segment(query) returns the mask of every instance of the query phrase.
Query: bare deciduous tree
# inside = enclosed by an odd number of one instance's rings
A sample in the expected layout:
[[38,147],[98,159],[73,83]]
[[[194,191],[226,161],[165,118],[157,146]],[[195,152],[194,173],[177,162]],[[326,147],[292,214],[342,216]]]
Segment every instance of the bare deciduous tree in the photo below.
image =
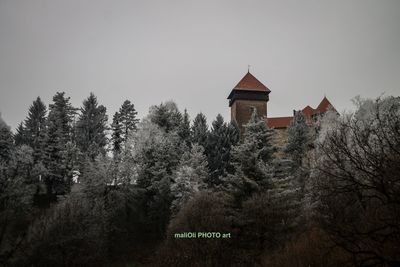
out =
[[313,175],[315,186],[314,190],[318,196],[322,223],[330,234],[336,244],[352,254],[354,262],[357,266],[399,266],[400,262],[400,122],[400,98],[389,97],[384,99],[378,99],[374,102],[360,100],[358,110],[354,114],[340,118],[334,127],[327,131],[317,148],[317,155],[316,170]]

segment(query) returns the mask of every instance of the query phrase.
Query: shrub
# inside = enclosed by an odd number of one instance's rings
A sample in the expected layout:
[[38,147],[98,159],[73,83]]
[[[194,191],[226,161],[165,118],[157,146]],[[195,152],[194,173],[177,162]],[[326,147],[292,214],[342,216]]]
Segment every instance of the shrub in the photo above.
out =
[[[231,214],[226,202],[221,195],[209,193],[201,193],[196,196],[185,205],[171,222],[168,228],[166,241],[159,250],[155,264],[157,266],[191,266],[195,267],[214,266],[240,266],[238,257],[235,253],[233,245],[235,241],[235,237],[231,227]],[[174,238],[175,233],[182,233],[184,232],[210,232],[231,233],[231,238],[225,238],[203,239],[195,238],[191,239],[187,238]]]

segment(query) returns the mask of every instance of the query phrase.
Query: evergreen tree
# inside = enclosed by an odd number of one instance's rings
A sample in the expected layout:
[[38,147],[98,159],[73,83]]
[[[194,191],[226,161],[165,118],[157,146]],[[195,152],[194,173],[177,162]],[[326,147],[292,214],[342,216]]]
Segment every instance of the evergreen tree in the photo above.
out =
[[275,212],[274,216],[277,218],[277,228],[275,231],[283,243],[289,239],[289,234],[293,233],[296,228],[300,225],[301,215],[301,210],[303,195],[302,196],[301,184],[296,173],[293,169],[293,163],[291,160],[281,159],[277,159],[274,163],[274,174],[271,180],[271,189],[268,190],[271,204]]
[[107,131],[107,121],[106,108],[102,105],[98,105],[97,98],[92,92],[87,99],[83,101],[83,105],[81,109],[81,113],[78,119],[76,126],[76,138],[77,144],[79,148],[82,153],[93,161],[98,155],[105,155],[106,151],[105,147],[107,144],[106,129]]
[[301,166],[303,159],[306,155],[307,150],[308,152],[308,147],[310,143],[310,132],[309,127],[306,123],[305,117],[301,111],[296,112],[293,120],[288,129],[288,143],[285,148],[284,151],[288,156],[291,159],[298,165],[296,166]]
[[136,118],[137,114],[137,112],[134,107],[134,103],[133,105],[129,100],[125,100],[121,107],[119,111],[119,121],[121,125],[122,132],[121,136],[123,141],[124,141],[125,143],[128,138],[130,133],[136,131],[137,129],[137,124],[139,120]]
[[47,109],[45,105],[41,100],[39,96],[30,107],[29,110],[28,116],[25,121],[24,126],[25,124],[25,129],[24,129],[27,140],[26,144],[33,148],[34,154],[34,161],[37,162],[42,160],[44,156],[45,152],[46,126],[46,117]]
[[173,214],[177,214],[181,207],[198,192],[205,188],[206,184],[205,183],[208,177],[207,160],[204,154],[204,148],[198,144],[194,144],[190,151],[185,152],[182,157],[180,163],[174,176],[174,182],[171,186],[171,192],[174,199],[172,203],[171,208]]
[[228,175],[229,174],[233,174],[235,171],[234,165],[232,163],[232,159],[231,161],[232,155],[232,148],[238,144],[240,140],[240,129],[236,121],[237,120],[232,120],[229,124],[227,130],[228,131],[227,136],[231,145],[229,152],[229,156],[227,160],[227,164],[225,168]]
[[242,143],[237,146],[234,150],[233,155],[233,159],[235,163],[237,169],[241,169],[245,175],[253,179],[259,178],[259,174],[258,163],[268,163],[272,162],[273,155],[276,150],[272,143],[273,130],[268,128],[263,120],[259,119],[255,111],[254,111],[251,118],[249,122],[245,127],[244,138]]
[[115,159],[120,153],[121,153],[123,141],[123,136],[122,138],[123,132],[122,125],[120,119],[121,121],[120,114],[117,112],[116,112],[113,117],[113,122],[111,126],[112,130],[112,142],[113,148],[112,148],[114,156]]
[[150,109],[149,117],[152,123],[156,124],[157,125],[167,132],[176,131],[181,123],[182,119],[182,115],[179,111],[176,104],[174,102],[170,101],[169,102],[163,103],[157,106],[152,106]]
[[139,120],[135,118],[137,114],[133,104],[129,100],[125,100],[118,112],[114,113],[113,120],[111,127],[112,131],[112,148],[115,159],[123,150],[127,149],[126,148],[126,144],[131,133],[137,131],[137,124]]
[[230,139],[233,146],[234,146],[239,143],[240,139],[240,129],[238,124],[236,120],[234,119],[229,123],[228,128],[228,133],[229,139]]
[[200,114],[197,114],[193,122],[193,125],[191,129],[191,141],[192,143],[196,143],[204,147],[205,149],[207,146],[207,142],[208,132],[209,134],[206,118],[203,113],[198,113]]
[[[169,220],[171,210],[170,208],[172,197],[170,190],[172,178],[174,172],[179,164],[180,158],[184,150],[184,145],[175,131],[167,133],[164,129],[146,119],[140,125],[139,129],[133,140],[133,149],[129,156],[135,164],[135,175],[137,187],[141,190],[145,191],[146,212],[148,216],[150,230],[158,234],[163,234]],[[130,162],[125,156],[124,162]]]
[[[243,249],[249,252],[280,249],[282,245],[293,238],[293,234],[298,231],[301,224],[301,196],[299,184],[293,174],[293,162],[289,160],[276,159],[269,163],[268,183],[268,187],[266,188],[249,179],[254,184],[254,189],[246,192],[242,189],[253,189],[250,187],[246,187],[245,179],[240,180],[236,179],[238,181],[243,181],[242,187],[238,187],[236,193],[235,197],[242,197],[242,199],[236,198],[237,204],[236,208],[239,208],[240,214],[233,223],[242,229]],[[244,198],[245,202],[241,202]]]
[[207,142],[206,154],[207,156],[210,174],[210,178],[208,182],[210,186],[219,185],[221,182],[219,177],[227,175],[226,170],[229,164],[230,158],[230,152],[232,144],[230,138],[229,127],[224,121],[222,116],[218,114],[215,121],[214,120],[212,124],[212,128],[208,135]]
[[186,108],[184,111],[183,117],[178,129],[178,134],[183,141],[184,141],[188,148],[189,147],[191,146],[190,139],[190,124],[189,113],[188,115]]
[[72,140],[72,126],[73,118],[75,114],[75,110],[70,103],[70,98],[65,96],[65,92],[57,92],[53,99],[53,104],[50,104],[49,109],[49,113],[47,121],[47,131],[46,150],[45,167],[47,168],[48,174],[45,178],[45,182],[48,195],[61,194],[69,192],[73,174],[73,169],[71,166],[66,147],[71,146]]
[[13,146],[13,138],[12,133],[9,127],[2,119],[0,113],[0,163],[2,162],[6,162],[10,159]]
[[244,200],[250,197],[253,193],[269,187],[272,174],[273,167],[272,165],[273,155],[276,149],[271,142],[273,131],[274,130],[268,129],[264,121],[259,119],[255,111],[254,111],[249,122],[245,127],[245,131],[243,137],[243,141],[238,145],[233,148],[232,155],[232,159],[235,170],[235,175],[230,175],[224,180],[227,182],[226,187],[239,205]]
[[16,129],[16,133],[14,135],[14,141],[16,146],[17,146],[29,143],[28,142],[28,139],[26,133],[25,127],[23,122],[20,122],[17,127]]

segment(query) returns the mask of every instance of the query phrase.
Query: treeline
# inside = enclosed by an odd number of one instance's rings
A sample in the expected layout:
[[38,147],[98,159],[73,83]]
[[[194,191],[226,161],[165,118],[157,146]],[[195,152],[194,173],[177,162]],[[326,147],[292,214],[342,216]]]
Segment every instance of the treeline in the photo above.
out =
[[[225,122],[219,114],[209,127],[205,116],[200,112],[192,121],[185,109],[182,113],[172,101],[151,107],[148,114],[139,122],[134,106],[128,99],[114,115],[109,126],[106,109],[93,94],[84,100],[81,109],[74,108],[64,93],[57,93],[48,108],[39,98],[34,101],[25,120],[20,124],[15,134],[0,120],[0,265],[11,266],[283,266],[400,266],[400,98],[390,97],[374,101],[357,99],[357,112],[340,116],[332,111],[320,116],[311,124],[297,111],[289,130],[287,144],[280,146],[275,143],[275,130],[267,128],[265,122],[254,114],[241,136],[236,122]],[[211,232],[230,233],[230,239],[175,239],[175,232]]]

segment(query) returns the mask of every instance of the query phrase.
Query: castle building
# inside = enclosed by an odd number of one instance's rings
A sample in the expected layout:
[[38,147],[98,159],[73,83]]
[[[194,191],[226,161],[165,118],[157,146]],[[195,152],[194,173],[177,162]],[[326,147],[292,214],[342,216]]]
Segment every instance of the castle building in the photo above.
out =
[[[280,130],[278,135],[285,135],[287,129],[293,120],[293,116],[284,117],[268,117],[267,106],[271,90],[262,83],[248,71],[246,74],[232,90],[228,96],[229,102],[229,106],[231,109],[231,119],[236,120],[240,128],[241,132],[243,132],[245,123],[246,125],[250,119],[253,110],[256,110],[258,116],[264,120],[269,128]],[[337,111],[325,96],[320,103],[315,109],[309,106],[307,106],[301,110],[305,117],[308,124],[311,124],[315,119],[317,117],[322,115],[330,109]],[[292,111],[294,116],[296,111]]]

